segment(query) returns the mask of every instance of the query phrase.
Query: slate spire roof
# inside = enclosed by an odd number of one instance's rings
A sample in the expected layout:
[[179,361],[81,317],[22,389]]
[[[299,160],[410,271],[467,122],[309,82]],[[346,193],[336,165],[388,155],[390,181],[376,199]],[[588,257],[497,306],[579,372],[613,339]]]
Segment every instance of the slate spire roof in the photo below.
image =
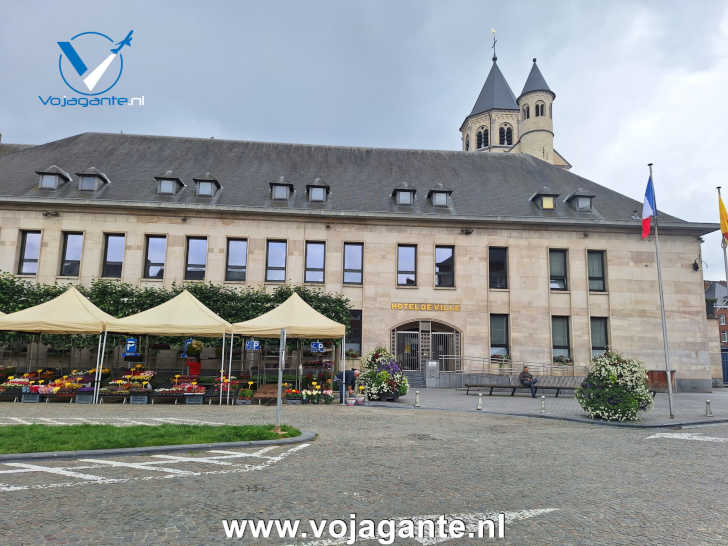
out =
[[533,58],[533,64],[530,72],[523,89],[519,96],[519,100],[525,94],[536,91],[543,91],[551,93],[555,98],[555,93],[550,89],[536,63],[537,58]]
[[497,64],[497,57],[494,56],[492,66],[481,91],[477,99],[472,111],[468,117],[495,109],[504,110],[519,110],[514,94],[511,89]]

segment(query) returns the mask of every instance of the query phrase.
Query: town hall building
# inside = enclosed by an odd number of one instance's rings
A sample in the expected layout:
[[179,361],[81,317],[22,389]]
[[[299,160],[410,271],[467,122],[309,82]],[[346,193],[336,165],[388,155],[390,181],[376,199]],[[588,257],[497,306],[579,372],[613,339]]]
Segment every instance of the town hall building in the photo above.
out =
[[[515,96],[495,60],[473,108],[460,125],[462,151],[411,150],[310,145],[87,132],[33,147],[0,143],[0,270],[42,283],[87,284],[96,278],[117,279],[140,286],[165,286],[182,282],[215,282],[235,287],[303,284],[346,295],[354,308],[347,349],[363,353],[380,345],[389,346],[405,369],[419,373],[430,359],[438,361],[443,372],[476,370],[491,358],[514,364],[587,366],[592,358],[610,348],[643,361],[648,369],[664,369],[654,244],[640,238],[640,203],[572,172],[570,163],[554,148],[554,94],[534,60],[520,96]],[[700,255],[701,236],[718,229],[716,224],[689,222],[661,213],[660,222],[666,309],[672,362],[679,390],[710,391],[712,376],[720,376],[720,355],[713,327],[706,317]]]

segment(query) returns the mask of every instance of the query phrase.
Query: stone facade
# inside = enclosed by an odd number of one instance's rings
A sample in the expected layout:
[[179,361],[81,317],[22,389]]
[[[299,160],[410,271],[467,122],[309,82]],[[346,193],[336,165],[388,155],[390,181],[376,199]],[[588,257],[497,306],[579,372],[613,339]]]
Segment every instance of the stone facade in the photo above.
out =
[[[121,280],[138,285],[166,285],[184,280],[186,236],[207,236],[208,246],[205,280],[234,286],[275,285],[265,282],[266,239],[287,240],[286,282],[303,284],[306,241],[326,241],[325,284],[316,286],[346,295],[363,316],[362,351],[389,344],[394,326],[417,320],[438,321],[456,328],[462,335],[462,356],[472,357],[489,355],[489,313],[509,314],[509,346],[512,359],[517,362],[548,363],[552,362],[551,316],[569,316],[571,354],[576,365],[587,365],[591,357],[590,317],[608,317],[609,347],[643,361],[648,369],[664,369],[654,247],[651,241],[641,241],[636,231],[606,230],[594,227],[530,227],[483,222],[466,226],[450,222],[399,219],[391,220],[357,218],[323,219],[187,210],[156,216],[141,209],[116,210],[95,205],[54,207],[55,216],[44,213],[49,206],[0,207],[0,270],[17,273],[21,230],[41,230],[42,243],[37,275],[29,278],[45,283],[87,283],[100,276],[105,233],[125,234],[125,251]],[[713,376],[720,375],[720,355],[714,323],[706,318],[702,272],[693,270],[692,264],[701,251],[698,237],[666,232],[661,235],[665,295],[672,363],[681,390],[708,390]],[[142,279],[146,235],[167,235],[166,273],[163,279]],[[247,276],[246,282],[225,282],[226,237],[248,239]],[[59,277],[63,231],[83,232],[84,238],[79,277]],[[455,288],[434,287],[434,251],[436,245],[455,245]],[[364,243],[363,285],[354,286],[342,284],[344,242]],[[397,244],[417,244],[417,286],[397,287]],[[508,247],[508,289],[488,289],[488,246]],[[549,289],[548,248],[568,249],[568,291],[557,292]],[[589,292],[586,255],[587,249],[606,251],[606,292]],[[393,303],[418,303],[417,310],[391,308]],[[435,310],[435,305],[446,305],[446,311]]]

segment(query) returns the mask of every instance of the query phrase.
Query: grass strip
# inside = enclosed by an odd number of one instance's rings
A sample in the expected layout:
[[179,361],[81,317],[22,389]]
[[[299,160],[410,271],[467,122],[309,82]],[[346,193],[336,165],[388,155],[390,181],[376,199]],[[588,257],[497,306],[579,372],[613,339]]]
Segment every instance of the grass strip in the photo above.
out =
[[150,426],[139,425],[123,426],[85,424],[73,425],[47,425],[33,424],[0,426],[0,450],[1,454],[105,449],[187,444],[268,440],[293,437],[301,435],[298,429],[285,425],[281,425],[281,434],[276,432],[273,425],[225,425],[219,426],[166,424]]

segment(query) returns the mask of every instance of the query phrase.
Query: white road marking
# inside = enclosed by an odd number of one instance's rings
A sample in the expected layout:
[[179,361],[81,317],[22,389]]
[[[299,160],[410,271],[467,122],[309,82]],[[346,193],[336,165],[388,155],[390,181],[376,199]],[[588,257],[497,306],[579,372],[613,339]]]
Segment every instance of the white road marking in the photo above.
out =
[[79,459],[79,461],[106,465],[114,467],[132,468],[144,470],[151,470],[170,473],[171,474],[190,474],[189,471],[182,470],[166,467],[158,467],[146,466],[145,463],[132,463],[117,461],[102,459]]
[[[121,484],[139,481],[144,481],[212,476],[243,473],[264,470],[310,445],[306,443],[295,446],[283,452],[278,457],[263,457],[263,460],[255,464],[234,464],[233,468],[207,471],[179,471],[165,474],[134,476],[126,478],[106,478],[74,472],[74,470],[80,470],[90,468],[102,468],[114,465],[102,464],[105,460],[89,459],[97,464],[87,466],[65,467],[46,467],[21,463],[3,463],[3,464],[16,467],[13,471],[0,471],[2,474],[30,472],[34,471],[65,475],[82,479],[83,481],[62,482],[27,485],[14,485],[0,484],[0,493],[4,493],[31,490],[39,490],[72,487],[94,484]],[[139,463],[140,469],[149,470],[158,470],[146,465],[154,465],[168,463],[165,459]],[[256,452],[268,451],[280,446],[270,446]],[[204,459],[219,459],[215,457],[201,457],[199,461],[204,463]],[[231,452],[232,454],[246,456],[240,453]],[[218,457],[225,459],[233,457]]]
[[26,463],[3,463],[9,466],[16,467],[33,471],[44,472],[48,473],[94,481],[100,481],[105,479],[99,476],[75,472],[67,470],[62,468],[28,464]]
[[[216,453],[226,455],[231,455],[237,457],[255,457],[267,459],[276,459],[276,457],[264,456],[263,454],[275,448],[277,446],[269,446],[264,448],[253,453],[242,453],[233,451],[225,450],[209,450],[210,453]],[[309,444],[301,444],[306,446]]]
[[163,458],[173,462],[201,462],[211,464],[230,466],[233,463],[217,460],[215,458],[195,457],[185,457],[169,455],[153,455],[153,457],[159,458]]
[[701,434],[691,433],[657,433],[645,438],[648,439],[654,439],[663,438],[687,440],[724,443],[728,442],[728,438],[722,437],[717,437],[705,436]]
[[25,425],[32,424],[32,423],[23,419],[15,417],[8,417],[12,420],[20,424],[27,424]]
[[[465,538],[470,533],[475,533],[474,537],[477,537],[478,527],[481,521],[489,519],[495,523],[496,538],[498,534],[498,523],[499,512],[484,512],[482,513],[470,513],[448,514],[443,515],[446,521],[461,520],[465,525]],[[556,507],[539,509],[525,510],[511,512],[504,512],[504,520],[506,525],[518,521],[557,511]],[[349,537],[338,539],[319,539],[298,544],[302,546],[334,546],[347,544]],[[441,514],[391,518],[396,522],[407,520],[413,521],[416,529],[418,521],[437,521]],[[434,537],[432,538],[415,538],[414,540],[424,545],[431,545],[458,539],[454,537]],[[349,517],[339,518],[346,522]],[[296,546],[292,544],[288,546]]]
[[56,418],[46,418],[40,417],[36,419],[46,422],[51,425],[69,425],[72,423],[63,422],[65,421],[60,421]]

